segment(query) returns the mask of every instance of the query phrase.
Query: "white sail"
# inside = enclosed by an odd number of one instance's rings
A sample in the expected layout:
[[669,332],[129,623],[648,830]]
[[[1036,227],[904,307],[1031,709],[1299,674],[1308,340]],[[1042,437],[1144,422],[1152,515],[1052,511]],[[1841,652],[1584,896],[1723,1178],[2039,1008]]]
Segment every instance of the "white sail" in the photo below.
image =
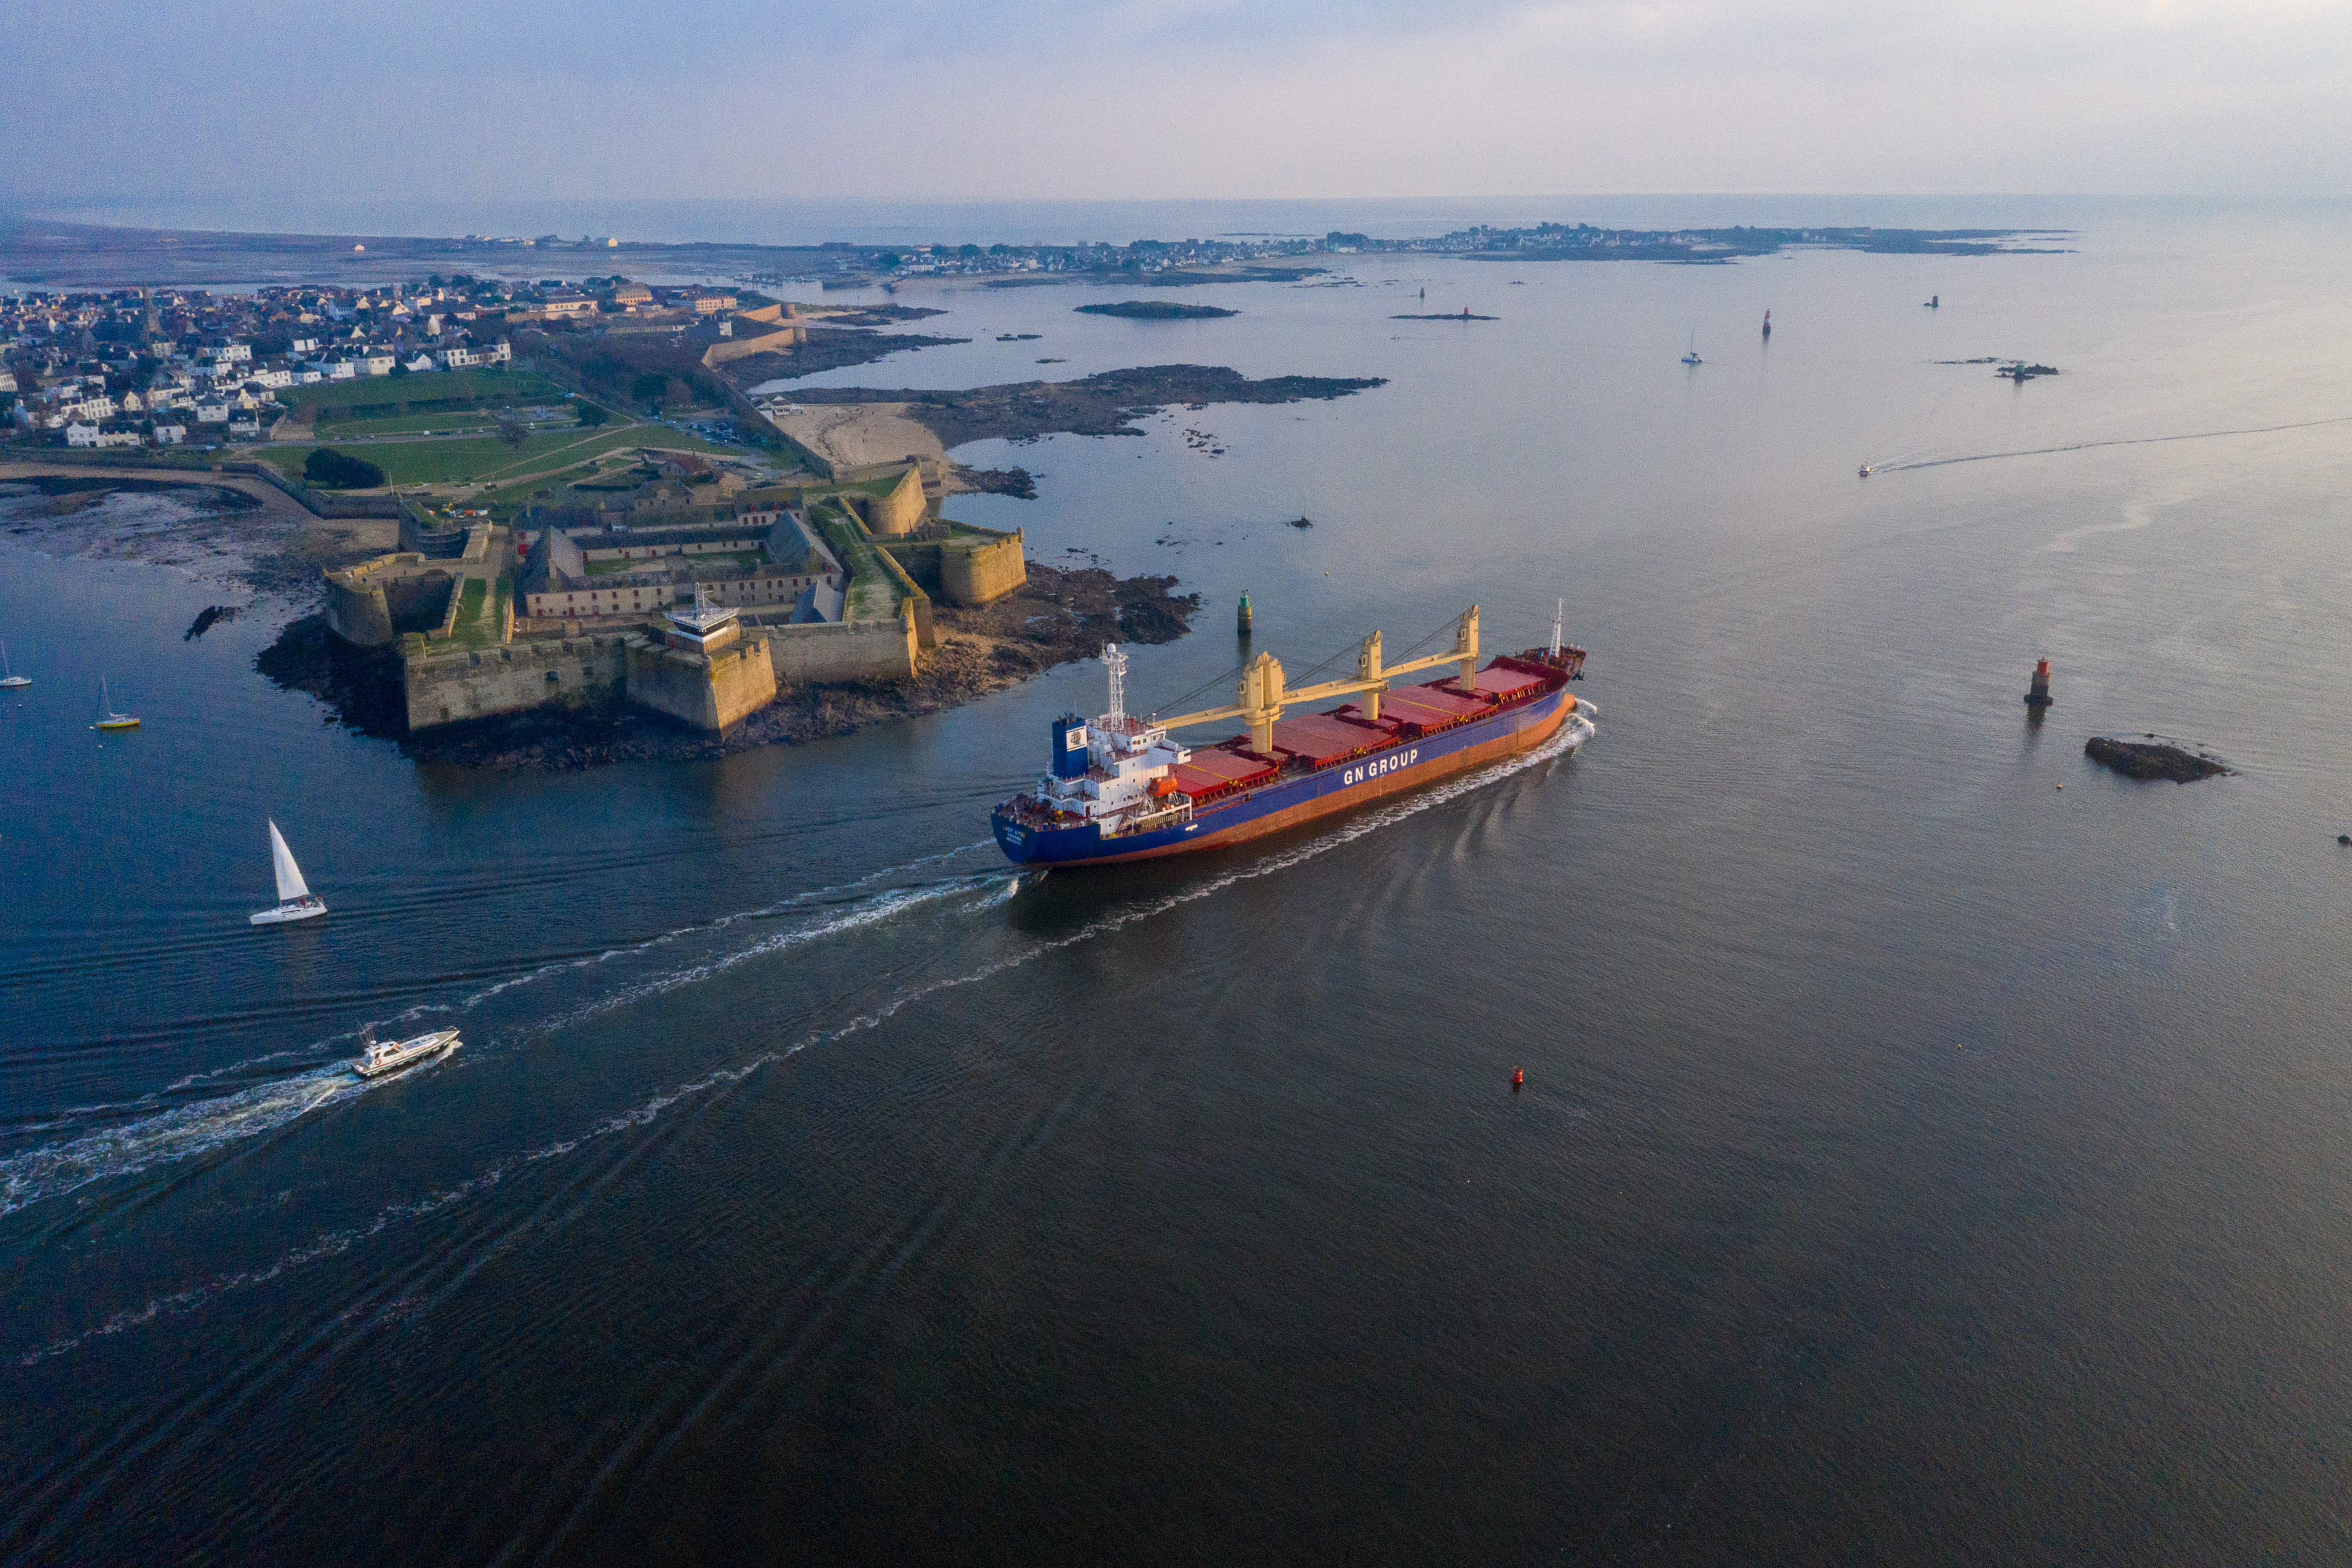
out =
[[277,889],[282,903],[310,897],[310,892],[292,854],[272,819],[268,823]]

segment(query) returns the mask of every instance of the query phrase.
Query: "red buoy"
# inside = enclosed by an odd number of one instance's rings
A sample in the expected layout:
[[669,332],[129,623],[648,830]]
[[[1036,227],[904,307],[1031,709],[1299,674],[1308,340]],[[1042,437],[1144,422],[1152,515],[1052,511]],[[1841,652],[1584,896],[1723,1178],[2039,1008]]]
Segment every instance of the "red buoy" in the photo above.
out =
[[1518,1068],[1514,1070],[1512,1080],[1512,1086],[1516,1093],[1523,1086],[1525,1075],[1523,1068]]

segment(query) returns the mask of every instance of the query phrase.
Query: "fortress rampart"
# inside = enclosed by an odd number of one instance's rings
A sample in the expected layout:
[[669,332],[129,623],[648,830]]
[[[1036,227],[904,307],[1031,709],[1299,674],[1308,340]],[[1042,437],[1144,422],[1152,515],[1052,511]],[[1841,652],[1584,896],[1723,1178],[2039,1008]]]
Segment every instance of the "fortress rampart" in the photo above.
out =
[[746,637],[704,653],[688,651],[636,633],[625,641],[628,700],[697,728],[721,733],[774,700],[778,688],[767,637]]
[[464,720],[526,710],[550,702],[596,695],[609,695],[626,679],[627,667],[623,637],[614,635],[530,640],[471,651],[427,652],[425,638],[414,634],[403,640],[408,726],[413,731]]
[[917,666],[917,632],[911,609],[897,616],[849,622],[758,628],[755,633],[767,641],[774,678],[779,685],[913,679]]
[[956,531],[942,539],[882,541],[883,550],[926,592],[949,605],[975,606],[991,604],[1011,594],[1025,584],[1025,538],[1022,532],[1004,533],[956,524]]
[[330,629],[354,647],[377,647],[393,643],[400,635],[404,623],[411,626],[445,616],[456,601],[454,580],[416,553],[404,552],[379,556],[348,568],[325,572],[325,613]]
[[[776,330],[754,336],[722,339],[709,344],[700,360],[705,368],[712,369],[734,360],[763,353],[782,353],[807,342],[806,326],[797,320],[784,321],[780,318],[769,318],[776,321]],[[751,318],[738,316],[739,321]]]
[[925,492],[919,460],[909,463],[896,486],[887,494],[865,502],[866,521],[870,532],[881,539],[910,534],[929,521],[929,501]]

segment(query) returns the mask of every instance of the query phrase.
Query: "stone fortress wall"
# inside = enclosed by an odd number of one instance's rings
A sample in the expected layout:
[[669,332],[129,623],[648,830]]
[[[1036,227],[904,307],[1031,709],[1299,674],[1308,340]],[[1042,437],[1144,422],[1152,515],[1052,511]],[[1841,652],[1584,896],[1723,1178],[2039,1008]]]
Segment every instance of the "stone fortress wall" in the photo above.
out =
[[896,486],[886,495],[866,501],[864,519],[870,532],[878,538],[891,538],[912,533],[930,519],[929,501],[925,492],[920,458],[910,458],[907,469]]
[[626,681],[625,639],[616,634],[520,641],[481,650],[427,653],[422,636],[405,638],[404,675],[408,725],[412,731],[465,720],[520,711],[554,701],[612,694]]
[[1020,530],[1008,534],[956,524],[956,531],[942,539],[879,542],[884,549],[926,592],[952,605],[982,606],[1005,597],[1025,584],[1025,536]]
[[698,729],[722,733],[773,700],[778,689],[767,637],[721,635],[701,652],[668,645],[665,640],[640,633],[625,639],[626,692],[630,700]]
[[878,679],[912,679],[918,669],[918,636],[911,609],[897,617],[758,629],[770,644],[772,666],[780,684],[854,682]]
[[457,579],[420,554],[404,552],[383,555],[348,568],[325,572],[325,614],[330,629],[354,647],[387,646],[399,638],[403,623],[446,619],[457,606]]

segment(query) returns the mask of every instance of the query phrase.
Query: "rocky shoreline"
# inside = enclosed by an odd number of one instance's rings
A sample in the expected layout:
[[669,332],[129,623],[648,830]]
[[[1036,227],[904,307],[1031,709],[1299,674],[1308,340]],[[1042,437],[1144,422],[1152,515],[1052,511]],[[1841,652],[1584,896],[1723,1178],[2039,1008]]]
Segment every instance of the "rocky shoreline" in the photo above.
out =
[[1183,636],[1201,606],[1199,595],[1176,593],[1177,578],[1152,574],[1119,579],[1102,568],[1064,570],[1032,563],[1023,590],[981,609],[934,606],[940,647],[923,655],[916,680],[792,687],[724,737],[686,728],[612,697],[407,732],[398,655],[389,648],[355,650],[327,631],[321,615],[298,619],[257,658],[256,668],[281,689],[307,692],[325,705],[330,719],[364,734],[398,741],[402,753],[420,763],[497,769],[572,769],[624,761],[699,759],[845,734],[880,723],[944,711],[1014,685],[1055,665],[1094,656],[1106,642],[1162,643]]

